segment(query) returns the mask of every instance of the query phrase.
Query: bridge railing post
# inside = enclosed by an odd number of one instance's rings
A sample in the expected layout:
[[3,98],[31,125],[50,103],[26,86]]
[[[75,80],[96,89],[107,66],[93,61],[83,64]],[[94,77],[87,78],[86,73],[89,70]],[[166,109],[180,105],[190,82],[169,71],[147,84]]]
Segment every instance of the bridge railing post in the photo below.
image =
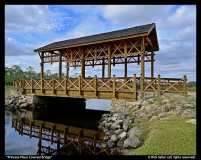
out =
[[97,75],[95,75],[94,78],[94,95],[96,98],[97,94]]
[[54,96],[55,92],[55,82],[53,76],[52,78],[52,93]]
[[64,89],[66,96],[67,94],[67,78],[65,76],[64,81],[64,88],[66,89]]
[[33,84],[34,82],[32,76],[31,78],[31,93],[33,93]]
[[25,81],[24,79],[21,79],[21,83],[22,89],[21,88],[22,93],[24,93]]
[[41,93],[43,93],[43,86],[44,88],[43,78],[41,78]]
[[81,76],[78,77],[79,85],[78,83],[79,90],[79,94],[81,97]]
[[134,80],[133,85],[134,97],[134,101],[136,101],[136,95],[137,97],[136,90],[136,74],[134,74]]

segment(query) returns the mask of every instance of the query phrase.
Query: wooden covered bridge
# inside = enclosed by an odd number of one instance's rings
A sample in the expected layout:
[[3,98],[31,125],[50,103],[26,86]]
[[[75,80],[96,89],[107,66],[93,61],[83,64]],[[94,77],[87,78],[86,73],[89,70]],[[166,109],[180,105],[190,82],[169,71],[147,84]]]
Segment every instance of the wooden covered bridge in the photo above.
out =
[[[159,47],[156,26],[154,23],[148,24],[125,29],[77,38],[55,42],[34,50],[34,52],[38,52],[41,60],[40,66],[41,66],[41,79],[21,79],[13,82],[15,87],[19,87],[24,94],[32,93],[38,96],[51,96],[84,98],[105,99],[125,99],[135,101],[138,93],[142,97],[144,92],[155,92],[159,95],[166,92],[177,93],[186,95],[186,76],[178,78],[162,78],[160,75],[154,76],[154,56],[156,51],[159,51]],[[44,79],[44,63],[59,63],[58,74],[58,78]],[[91,78],[85,77],[85,67],[88,66],[94,67],[101,64],[102,68],[102,77],[95,76]],[[118,77],[114,75],[111,75],[111,67],[119,64],[124,64],[124,77]],[[69,67],[80,67],[80,76],[77,78],[73,78],[69,77]],[[135,68],[128,71],[127,66],[130,63],[136,63],[137,65],[141,65],[141,75],[135,75]],[[150,62],[151,68],[151,75],[149,76],[145,74],[145,62]],[[65,76],[62,78],[62,63],[66,63],[66,69]],[[105,75],[105,68],[106,64],[108,69],[107,75]],[[128,72],[133,73],[132,77],[127,76]]]

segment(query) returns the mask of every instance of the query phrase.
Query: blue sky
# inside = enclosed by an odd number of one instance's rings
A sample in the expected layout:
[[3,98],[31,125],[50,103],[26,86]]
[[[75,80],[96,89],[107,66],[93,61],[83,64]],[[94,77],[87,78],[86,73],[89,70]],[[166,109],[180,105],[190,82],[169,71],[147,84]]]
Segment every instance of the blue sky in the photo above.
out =
[[[154,75],[156,78],[159,74],[165,78],[181,78],[186,74],[188,81],[196,81],[196,5],[5,5],[5,67],[11,67],[14,65],[18,65],[25,71],[28,66],[32,66],[36,72],[40,72],[40,60],[37,52],[34,52],[33,50],[53,42],[96,34],[152,23],[156,24],[159,46],[159,51],[155,52]],[[128,64],[128,76],[133,76],[133,73],[140,77],[140,65],[134,64]],[[94,68],[90,67],[86,67],[86,75],[95,76],[93,75],[101,76],[101,66],[95,66]],[[121,64],[114,67],[112,65],[112,75],[114,74],[121,77],[124,76],[124,69]],[[50,69],[52,73],[58,72],[58,63],[45,64],[44,71]],[[149,77],[151,74],[150,63],[145,63],[145,76]],[[80,72],[80,68],[71,68],[69,74],[73,75]],[[65,64],[63,64],[63,71],[65,74]],[[106,71],[105,75],[107,75],[107,66]]]

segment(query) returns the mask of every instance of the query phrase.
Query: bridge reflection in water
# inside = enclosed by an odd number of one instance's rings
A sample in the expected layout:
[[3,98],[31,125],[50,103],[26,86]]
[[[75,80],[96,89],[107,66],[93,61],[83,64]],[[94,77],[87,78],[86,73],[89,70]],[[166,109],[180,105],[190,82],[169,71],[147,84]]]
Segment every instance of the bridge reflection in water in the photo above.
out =
[[[16,128],[14,129],[19,132],[20,135],[26,135],[30,137],[30,138],[34,137],[39,139],[38,146],[38,150],[36,154],[37,155],[111,155],[111,151],[109,148],[105,149],[102,147],[101,143],[105,143],[103,141],[104,136],[105,136],[104,132],[100,131],[92,130],[76,127],[53,123],[40,120],[31,120],[24,118],[19,119],[21,120],[13,119],[12,120],[12,128]],[[51,143],[51,144],[55,143],[57,144],[57,148],[56,149],[52,148],[49,146],[43,146],[42,142],[43,140],[52,142]]]

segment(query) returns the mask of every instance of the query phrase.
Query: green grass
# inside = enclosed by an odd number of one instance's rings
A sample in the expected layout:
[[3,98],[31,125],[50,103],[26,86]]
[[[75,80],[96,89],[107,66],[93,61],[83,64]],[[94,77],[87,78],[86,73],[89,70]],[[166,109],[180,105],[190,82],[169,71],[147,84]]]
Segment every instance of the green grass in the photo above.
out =
[[142,136],[146,137],[146,141],[145,141],[143,146],[135,150],[132,154],[133,155],[196,155],[196,126],[193,124],[184,122],[190,118],[178,116],[170,116],[170,120],[161,120],[150,122],[149,123],[149,127],[150,132],[146,132],[146,134]]

